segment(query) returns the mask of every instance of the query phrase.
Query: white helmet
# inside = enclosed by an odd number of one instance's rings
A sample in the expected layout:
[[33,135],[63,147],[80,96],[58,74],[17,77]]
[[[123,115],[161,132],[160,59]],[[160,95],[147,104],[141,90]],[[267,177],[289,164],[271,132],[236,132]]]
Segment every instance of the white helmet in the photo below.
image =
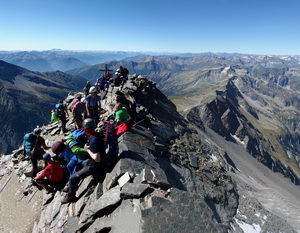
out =
[[97,91],[95,87],[93,86],[89,89],[89,93],[96,93]]

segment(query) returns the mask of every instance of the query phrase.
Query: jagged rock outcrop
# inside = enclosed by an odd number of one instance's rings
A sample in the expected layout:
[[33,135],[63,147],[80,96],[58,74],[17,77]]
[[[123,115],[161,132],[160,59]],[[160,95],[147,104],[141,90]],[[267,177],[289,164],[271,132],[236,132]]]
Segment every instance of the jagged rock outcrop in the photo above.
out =
[[[134,121],[143,120],[140,124],[119,138],[119,161],[111,172],[107,174],[103,183],[96,183],[92,177],[86,178],[81,184],[77,194],[79,198],[76,203],[68,204],[60,204],[65,193],[57,191],[54,195],[43,193],[43,204],[39,218],[34,223],[33,232],[151,232],[155,231],[166,232],[226,232],[236,212],[238,204],[238,197],[234,183],[227,172],[230,168],[225,159],[226,153],[219,148],[201,140],[196,130],[188,124],[184,118],[178,114],[174,105],[156,88],[154,83],[144,78],[129,80],[122,91],[118,88],[111,89],[101,104],[108,111],[103,117],[109,116],[113,107],[116,102],[125,103]],[[8,158],[15,160],[15,164],[7,166],[6,174],[18,169],[21,184],[29,190],[34,188],[26,186],[28,180],[23,174],[29,166],[27,160],[22,162],[15,158],[21,158],[21,148]],[[58,122],[43,127],[43,136],[51,143],[61,138]],[[35,200],[34,192],[28,191],[28,195],[22,200]],[[71,118],[67,125],[67,129],[72,129],[73,125]]]
[[[265,125],[258,126],[260,121],[261,123],[265,116],[255,108],[249,104],[246,96],[242,94],[237,86],[241,82],[240,77],[234,77],[229,79],[227,84],[223,90],[217,90],[213,100],[198,107],[195,107],[188,111],[187,118],[191,120],[194,119],[198,119],[195,123],[197,126],[201,122],[208,127],[212,129],[220,135],[231,141],[236,141],[243,144],[248,152],[259,161],[275,172],[279,172],[290,178],[294,184],[300,184],[300,179],[296,168],[292,169],[288,164],[284,164],[278,157],[276,149],[278,146],[278,138],[270,137],[270,134],[266,132]],[[289,148],[296,155],[298,154],[297,143],[294,144],[294,138],[289,132],[288,136],[278,136],[283,148]],[[286,144],[282,143],[283,140],[290,142]]]

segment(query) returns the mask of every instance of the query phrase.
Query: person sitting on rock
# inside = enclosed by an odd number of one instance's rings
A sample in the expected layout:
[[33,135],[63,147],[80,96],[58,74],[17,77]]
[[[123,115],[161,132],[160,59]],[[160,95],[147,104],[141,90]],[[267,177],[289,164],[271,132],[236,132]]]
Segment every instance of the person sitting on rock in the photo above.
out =
[[56,161],[52,160],[51,156],[49,153],[45,153],[43,156],[44,161],[48,164],[45,168],[42,173],[33,179],[39,186],[45,188],[48,193],[52,192],[54,188],[58,188],[59,189],[63,187],[65,185],[63,184],[64,178],[64,174],[63,170],[58,161]]
[[113,113],[114,117],[115,116],[116,123],[118,126],[118,124],[126,122],[129,118],[129,115],[127,110],[125,106],[124,107],[122,103],[117,103],[114,108]]
[[76,167],[79,163],[83,161],[82,159],[78,158],[75,154],[68,150],[67,151],[67,146],[62,141],[58,141],[54,143],[53,144],[51,148],[52,152],[56,155],[53,158],[53,160],[55,160],[59,162],[64,169],[65,167],[66,172],[70,177],[76,171]]
[[76,192],[78,189],[79,182],[83,179],[92,174],[98,181],[103,182],[106,172],[106,168],[104,158],[105,154],[104,147],[104,143],[102,134],[95,131],[96,126],[91,118],[84,119],[83,126],[84,130],[89,139],[89,143],[85,144],[84,148],[90,156],[90,158],[83,161],[82,164],[82,168],[71,176],[69,180],[68,193],[62,201],[64,203],[74,202],[77,200],[76,196]]

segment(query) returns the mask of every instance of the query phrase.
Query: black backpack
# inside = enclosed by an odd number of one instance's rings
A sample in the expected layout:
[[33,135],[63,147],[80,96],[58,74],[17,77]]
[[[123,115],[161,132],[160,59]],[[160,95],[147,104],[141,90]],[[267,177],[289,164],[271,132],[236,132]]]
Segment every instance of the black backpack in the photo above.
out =
[[101,128],[101,132],[103,136],[104,143],[105,153],[107,156],[117,156],[119,151],[118,144],[118,138],[116,134],[115,125],[112,123],[108,121],[105,121]]
[[105,163],[107,167],[107,170],[110,171],[112,170],[118,159],[118,154],[119,150],[118,143],[118,137],[117,137],[114,123],[108,122],[110,121],[105,121],[101,128],[101,133],[103,137],[104,144],[105,158]]
[[129,73],[128,69],[127,68],[123,68],[123,73],[122,71],[123,75],[127,76]]

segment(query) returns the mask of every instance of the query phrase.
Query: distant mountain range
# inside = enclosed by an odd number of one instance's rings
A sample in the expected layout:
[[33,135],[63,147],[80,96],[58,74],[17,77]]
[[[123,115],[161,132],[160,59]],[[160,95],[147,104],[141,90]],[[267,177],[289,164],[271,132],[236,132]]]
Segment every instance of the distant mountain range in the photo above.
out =
[[[225,57],[234,55],[225,53],[219,54],[209,53],[211,52],[197,54],[187,53],[168,53],[146,52],[104,51],[76,51],[68,50],[52,49],[54,50],[38,51],[0,51],[0,59],[9,63],[14,64],[33,71],[45,72],[46,71],[66,71],[84,66],[89,66],[115,60],[121,60],[127,58],[129,58],[142,55],[144,56],[173,55],[180,56],[178,57],[211,56],[219,55]],[[243,56],[243,54],[233,54],[236,56]]]
[[70,75],[59,71],[55,72],[49,72],[45,73],[33,72],[18,66],[13,65],[0,60],[0,113],[1,111],[0,128],[1,133],[0,140],[0,152],[5,153],[9,152],[18,147],[23,140],[24,133],[32,131],[35,126],[49,123],[50,119],[51,111],[59,99],[65,99],[70,91],[81,91],[87,81],[82,78]]
[[119,60],[128,57],[139,55],[141,53],[131,52],[120,52],[98,51],[77,51],[55,50],[51,50],[47,51],[17,51],[13,52],[5,51],[0,51],[0,59],[9,63],[14,64],[33,71],[45,72],[46,71],[65,71],[87,65],[92,65],[101,63],[106,61],[115,60]]

